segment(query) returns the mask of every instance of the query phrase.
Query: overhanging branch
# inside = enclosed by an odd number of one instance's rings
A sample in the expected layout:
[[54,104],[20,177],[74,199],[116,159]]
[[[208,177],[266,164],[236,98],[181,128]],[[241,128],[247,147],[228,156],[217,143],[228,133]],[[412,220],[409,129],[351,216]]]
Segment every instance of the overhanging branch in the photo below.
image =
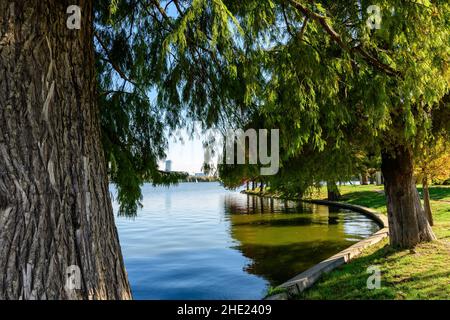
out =
[[333,40],[336,43],[344,50],[352,54],[357,53],[366,61],[373,66],[387,74],[391,76],[401,76],[400,72],[394,69],[388,65],[382,62],[376,57],[373,56],[368,52],[360,45],[353,47],[349,46],[342,38],[340,34],[334,30],[332,26],[329,24],[328,17],[317,13],[311,10],[306,6],[301,3],[297,0],[287,0],[290,4],[304,15],[317,22]]
[[96,31],[94,35],[97,40],[102,48],[106,55],[107,59],[105,59],[113,68],[119,75],[122,79],[136,86],[137,88],[137,84],[124,73],[119,66],[117,66],[111,57],[108,48],[98,35]]

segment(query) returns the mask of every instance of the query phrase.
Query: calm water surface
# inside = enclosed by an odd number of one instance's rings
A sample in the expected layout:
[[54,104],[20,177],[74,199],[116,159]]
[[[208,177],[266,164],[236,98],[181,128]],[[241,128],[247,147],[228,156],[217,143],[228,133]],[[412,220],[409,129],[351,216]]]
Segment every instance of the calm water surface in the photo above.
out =
[[126,266],[133,293],[134,299],[259,299],[264,296],[269,286],[275,286],[378,230],[378,226],[371,220],[360,214],[331,207],[255,197],[225,190],[217,183],[183,183],[178,186],[169,188],[146,185],[143,189],[143,208],[134,219],[117,217],[116,221]]

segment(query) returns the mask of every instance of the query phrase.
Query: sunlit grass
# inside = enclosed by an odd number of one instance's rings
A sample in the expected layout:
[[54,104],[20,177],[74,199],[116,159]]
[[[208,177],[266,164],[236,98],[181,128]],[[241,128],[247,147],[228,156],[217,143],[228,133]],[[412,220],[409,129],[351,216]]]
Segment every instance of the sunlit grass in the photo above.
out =
[[[300,295],[298,299],[450,299],[450,186],[431,186],[430,191],[431,205],[435,224],[433,228],[438,240],[431,243],[420,244],[413,250],[395,250],[390,247],[387,239],[373,247],[366,249],[362,256],[347,264],[325,275],[311,288]],[[383,186],[369,185],[355,185],[351,186],[339,186],[343,202],[359,205],[375,209],[381,213],[387,214],[385,194]],[[366,268],[374,265],[379,266],[382,274],[381,288],[370,290],[366,287],[369,274]],[[313,199],[326,199],[326,187],[314,190],[308,198]],[[419,192],[422,196],[422,187],[418,186]],[[269,189],[267,195],[271,194]]]
[[[304,292],[299,298],[304,299],[448,299],[450,295],[450,249],[449,244],[442,241],[418,245],[413,251],[407,250],[396,251],[390,248],[386,240],[379,244],[366,250],[363,256],[324,276],[314,287]],[[367,281],[369,274],[367,268],[374,265],[378,266],[381,271],[381,288],[371,290],[367,288]]]
[[[431,204],[435,223],[433,229],[439,241],[419,245],[413,250],[395,250],[389,247],[388,240],[366,250],[361,257],[357,258],[349,264],[337,269],[326,275],[310,289],[301,294],[300,299],[450,299],[450,201],[450,187],[435,186],[430,189]],[[345,186],[340,189],[345,202],[373,208],[381,212],[386,212],[384,195],[379,192],[384,187],[373,186]],[[367,279],[369,275],[366,271],[370,265],[378,265],[382,273],[381,289],[368,290],[367,285]],[[419,192],[423,191],[419,187]]]

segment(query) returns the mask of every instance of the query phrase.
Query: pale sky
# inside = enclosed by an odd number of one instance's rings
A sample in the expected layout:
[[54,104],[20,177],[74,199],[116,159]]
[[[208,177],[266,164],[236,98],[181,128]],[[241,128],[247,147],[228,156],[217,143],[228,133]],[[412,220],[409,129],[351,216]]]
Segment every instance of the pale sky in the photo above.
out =
[[[172,171],[180,171],[187,172],[191,174],[203,172],[202,171],[204,160],[204,155],[203,140],[210,135],[204,135],[200,133],[201,131],[199,126],[196,126],[196,132],[192,138],[185,129],[176,131],[173,136],[181,137],[182,141],[173,137],[169,137],[169,147],[166,153],[168,157],[164,160],[159,162],[159,167],[162,171],[165,169],[165,160],[172,160]],[[217,156],[212,156],[212,161],[215,165],[217,162]]]
[[[167,160],[172,160],[172,171],[183,171],[191,173],[197,173],[202,172],[201,168],[202,168],[204,157],[203,147],[201,139],[197,138],[191,139],[188,138],[187,134],[182,134],[184,140],[183,142],[177,141],[175,143],[173,138],[169,138],[169,149],[167,152]],[[160,169],[165,170],[165,165],[163,160],[160,164]]]

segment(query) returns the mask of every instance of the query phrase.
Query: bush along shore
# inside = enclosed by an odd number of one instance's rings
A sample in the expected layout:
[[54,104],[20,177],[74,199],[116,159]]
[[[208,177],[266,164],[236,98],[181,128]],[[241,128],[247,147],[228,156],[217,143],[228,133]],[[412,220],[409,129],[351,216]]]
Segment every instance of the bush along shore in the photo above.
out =
[[[388,239],[383,240],[379,243],[364,250],[361,256],[342,266],[324,275],[310,288],[294,298],[301,299],[441,299],[449,299],[450,293],[450,186],[432,186],[430,190],[431,206],[434,219],[433,230],[437,237],[436,241],[420,244],[411,249],[396,249],[389,246]],[[367,185],[359,185],[355,186],[340,186],[341,197],[340,202],[362,206],[376,210],[383,214],[387,214],[386,201],[383,186]],[[299,200],[294,197],[286,197],[267,188],[262,191],[258,189],[244,191],[248,194],[294,200]],[[380,285],[375,287],[368,285],[368,279],[373,273],[373,266],[381,272]],[[326,191],[324,187],[316,190],[302,200],[321,199],[326,199]],[[419,185],[418,190],[421,195],[423,191]]]

